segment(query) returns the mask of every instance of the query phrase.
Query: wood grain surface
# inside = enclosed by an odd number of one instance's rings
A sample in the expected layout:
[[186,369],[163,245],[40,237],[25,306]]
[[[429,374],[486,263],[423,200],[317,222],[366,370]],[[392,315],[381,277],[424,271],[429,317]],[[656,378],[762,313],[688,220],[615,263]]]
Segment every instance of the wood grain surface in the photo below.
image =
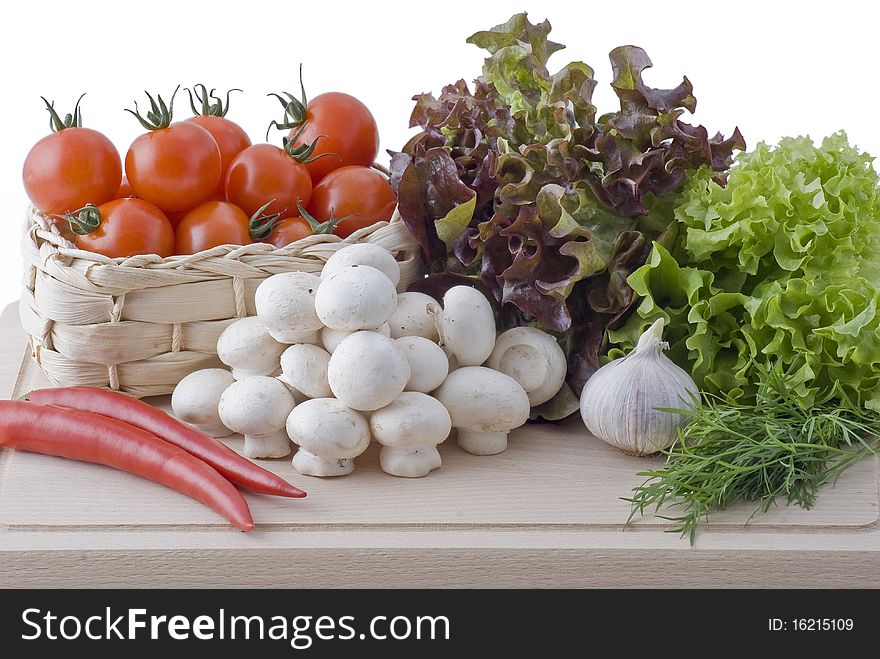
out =
[[[260,462],[310,492],[305,500],[287,500],[247,494],[258,529],[247,535],[233,530],[209,509],[165,488],[111,469],[37,455],[0,451],[0,587],[83,586],[494,587],[694,586],[787,587],[880,586],[880,530],[878,526],[878,464],[867,459],[844,475],[836,487],[826,487],[813,511],[783,506],[749,520],[752,506],[713,515],[694,546],[668,531],[668,521],[650,517],[625,527],[630,507],[623,499],[640,480],[635,471],[660,464],[655,460],[628,457],[589,436],[576,418],[562,425],[529,425],[513,433],[507,452],[493,457],[472,457],[450,442],[441,447],[445,467],[423,479],[398,479],[380,471],[375,446],[358,459],[354,475],[336,480],[298,476],[287,459]],[[12,397],[47,384],[38,367],[27,357],[14,306],[0,315],[0,396]],[[167,409],[167,397],[150,401]],[[242,440],[234,438],[228,443],[238,449]]]

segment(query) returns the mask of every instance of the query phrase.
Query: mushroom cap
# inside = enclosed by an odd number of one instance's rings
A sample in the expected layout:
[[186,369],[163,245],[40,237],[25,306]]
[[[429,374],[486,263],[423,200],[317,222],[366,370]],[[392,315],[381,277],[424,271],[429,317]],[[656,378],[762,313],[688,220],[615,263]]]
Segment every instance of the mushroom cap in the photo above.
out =
[[255,295],[255,304],[257,316],[262,320],[271,335],[278,341],[284,343],[288,342],[287,334],[292,332],[292,337],[303,337],[320,329],[322,324],[315,311],[315,297],[322,280],[318,276],[303,272],[290,272],[276,274],[269,277],[258,286]]
[[336,398],[346,406],[362,411],[372,411],[388,405],[402,393],[411,375],[408,361],[394,340],[375,332],[358,331],[343,339],[331,356],[328,369],[328,380],[331,389]]
[[487,367],[493,368],[514,378],[529,393],[541,387],[549,374],[550,368],[546,358],[539,348],[526,344],[515,344],[503,353],[496,368],[487,363]]
[[448,370],[450,374],[453,371],[458,369],[460,366],[455,355],[448,346],[441,346],[442,351],[443,349],[445,355],[446,355],[449,367]]
[[415,292],[406,292],[398,294],[397,306],[394,312],[388,320],[390,327],[391,337],[395,339],[406,336],[421,336],[437,343],[439,337],[434,317],[428,310],[429,306],[438,304],[435,299],[423,293]]
[[321,343],[326,351],[331,354],[335,351],[341,341],[353,332],[342,330],[336,330],[325,326],[321,331]]
[[468,286],[456,286],[449,289],[443,298],[443,309],[437,314],[436,308],[431,308],[435,314],[441,344],[447,346],[454,355],[459,366],[473,366],[482,364],[490,355],[494,347],[496,335],[495,319],[492,307],[488,300],[480,291]]
[[479,432],[506,432],[522,425],[528,420],[530,409],[528,396],[518,382],[506,374],[482,366],[466,366],[453,371],[434,395],[448,410],[452,420],[453,427]]
[[428,393],[438,388],[446,378],[449,372],[449,361],[443,349],[434,342],[426,338],[418,336],[407,336],[396,339],[395,342],[407,358],[411,373],[410,378],[406,386],[405,391]]
[[327,371],[330,358],[330,353],[320,347],[309,344],[298,344],[289,346],[279,358],[283,374],[277,378],[308,398],[320,398],[332,396],[327,379]]
[[315,299],[315,308],[319,319],[326,326],[337,330],[352,331],[378,328],[387,321],[396,308],[397,302],[397,294],[394,284],[380,271],[370,266],[353,265],[330,274],[324,281]]
[[354,458],[364,452],[369,445],[371,437],[367,421],[360,413],[350,408],[333,398],[316,398],[302,403],[292,410],[286,420],[287,433],[291,440],[307,451],[326,461],[330,461]]
[[285,339],[283,343],[285,348],[290,345],[299,344],[320,344],[320,330],[290,330],[283,333]]
[[285,345],[276,341],[269,333],[263,322],[256,316],[241,318],[228,325],[219,336],[217,343],[217,353],[220,360],[233,369],[233,376],[237,379],[255,375],[269,375],[277,370],[279,357],[285,349]]
[[438,400],[426,394],[418,392],[403,392],[398,398],[388,405],[372,413],[369,423],[373,437],[381,444],[398,448],[404,448],[435,445],[444,441],[449,435],[452,425],[450,414]]
[[400,267],[393,255],[386,249],[378,245],[370,243],[356,243],[339,249],[328,259],[323,268],[321,274],[322,279],[328,278],[336,272],[354,265],[370,266],[384,273],[396,288],[400,280]]
[[251,435],[262,435],[276,432],[284,428],[287,417],[295,405],[294,397],[284,384],[275,378],[264,376],[253,376],[235,382],[224,391],[219,402],[219,414],[223,424],[235,432]]
[[223,393],[235,380],[231,373],[225,369],[215,368],[196,370],[181,379],[172,393],[171,404],[174,415],[182,421],[199,426],[218,426],[222,424],[218,409],[220,399]]
[[554,337],[534,327],[517,327],[506,331],[497,337],[494,350],[486,362],[486,366],[511,376],[521,384],[528,394],[531,406],[539,405],[549,400],[556,395],[564,383],[567,370],[566,358],[562,349]]
[[[336,330],[325,326],[321,331],[320,342],[326,351],[332,354],[341,341],[348,336],[354,331]],[[387,322],[376,329],[370,329],[367,331],[374,331],[387,337],[391,336],[389,324]]]

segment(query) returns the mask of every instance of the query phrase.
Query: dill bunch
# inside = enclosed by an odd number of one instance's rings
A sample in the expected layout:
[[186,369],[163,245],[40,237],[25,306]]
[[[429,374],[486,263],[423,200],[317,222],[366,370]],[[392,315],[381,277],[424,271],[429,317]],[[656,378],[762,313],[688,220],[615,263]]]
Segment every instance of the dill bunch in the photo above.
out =
[[754,402],[735,401],[732,397],[703,394],[702,401],[695,401],[694,409],[670,410],[688,417],[689,423],[680,430],[676,443],[664,452],[666,463],[662,469],[640,472],[648,480],[633,489],[629,521],[651,509],[656,513],[666,504],[684,510],[681,516],[659,516],[678,523],[672,531],[687,535],[693,545],[698,526],[713,509],[721,510],[741,501],[759,501],[754,514],[767,511],[780,497],[804,508],[811,508],[822,485],[836,480],[842,472],[864,457],[876,453],[880,419],[835,385],[818,395],[811,407],[803,407],[790,371],[767,367],[760,370],[758,390]]

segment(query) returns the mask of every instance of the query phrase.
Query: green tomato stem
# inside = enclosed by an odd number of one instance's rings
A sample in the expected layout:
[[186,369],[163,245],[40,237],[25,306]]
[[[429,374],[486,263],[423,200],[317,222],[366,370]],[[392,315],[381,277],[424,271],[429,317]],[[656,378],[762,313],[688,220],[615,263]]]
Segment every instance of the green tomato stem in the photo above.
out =
[[[231,92],[235,91],[242,92],[242,89],[234,88],[227,91],[225,105],[222,99],[215,95],[216,88],[212,88],[209,93],[204,84],[198,83],[193,86],[193,91],[189,88],[185,88],[188,94],[191,108],[194,116],[208,116],[225,117],[229,109],[230,98]],[[201,110],[197,109],[193,96],[195,96],[199,101],[201,105]]]
[[91,233],[98,229],[103,219],[98,207],[92,204],[86,204],[85,206],[75,211],[62,214],[58,214],[51,216],[67,221],[71,231],[78,235],[86,235]]
[[44,97],[40,97],[46,105],[46,108],[50,115],[50,128],[54,134],[68,128],[82,127],[82,119],[80,107],[80,103],[85,94],[84,92],[79,98],[76,103],[73,113],[66,114],[63,121],[54,107],[54,101],[50,102]]
[[133,115],[146,130],[151,131],[160,130],[166,128],[171,124],[173,116],[173,107],[175,97],[180,88],[179,84],[175,89],[170,100],[170,104],[166,104],[159,94],[155,99],[149,92],[145,92],[150,101],[151,109],[146,113],[146,117],[141,116],[136,99],[134,102],[135,108],[134,111],[125,107],[125,111]]

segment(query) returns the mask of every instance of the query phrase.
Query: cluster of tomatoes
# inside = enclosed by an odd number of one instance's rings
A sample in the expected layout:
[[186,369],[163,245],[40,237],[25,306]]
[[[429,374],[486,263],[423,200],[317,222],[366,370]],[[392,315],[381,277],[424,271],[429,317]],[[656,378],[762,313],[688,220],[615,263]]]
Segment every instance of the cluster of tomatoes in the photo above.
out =
[[304,90],[299,100],[290,94],[275,95],[284,107],[284,118],[269,125],[290,132],[279,146],[267,143],[254,144],[243,129],[225,116],[230,105],[200,84],[188,91],[194,116],[184,121],[172,122],[174,95],[169,105],[160,97],[149,96],[150,108],[143,117],[136,106],[130,111],[147,131],[130,145],[123,164],[115,145],[101,132],[82,127],[79,106],[63,119],[46,99],[53,131],[30,150],[23,167],[24,188],[35,207],[54,221],[82,249],[113,257],[155,254],[162,256],[192,254],[218,245],[266,242],[280,247],[318,231],[346,237],[356,230],[390,218],[397,200],[386,177],[371,166],[378,153],[379,137],[375,119],[365,105],[350,95],[331,91],[307,101]]

